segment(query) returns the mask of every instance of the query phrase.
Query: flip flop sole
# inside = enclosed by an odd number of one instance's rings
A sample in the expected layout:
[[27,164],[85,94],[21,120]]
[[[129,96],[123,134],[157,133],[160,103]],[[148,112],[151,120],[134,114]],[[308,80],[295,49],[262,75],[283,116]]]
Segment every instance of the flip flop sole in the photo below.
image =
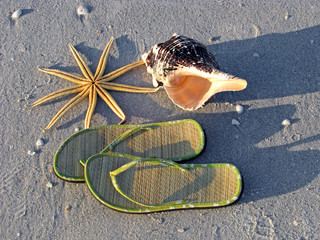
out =
[[131,125],[109,125],[83,130],[69,137],[59,148],[54,158],[54,170],[58,177],[68,181],[74,181],[79,182],[84,181],[83,167],[79,162],[79,160],[88,158],[93,155],[101,152],[111,143],[121,135],[138,126],[144,129],[151,127],[151,130],[144,130],[136,132],[122,140],[112,148],[112,152],[118,152],[143,157],[152,157],[165,158],[177,161],[187,160],[196,156],[201,152],[204,147],[205,141],[204,133],[200,125],[196,121],[189,119],[175,121],[129,126]]
[[[132,161],[141,161],[138,157],[117,153],[109,153],[95,155],[88,159],[85,165],[85,176],[86,182],[90,190],[99,201],[105,205],[113,209],[125,212],[136,213],[145,213],[178,209],[218,207],[229,205],[237,201],[241,193],[242,183],[241,175],[236,167],[230,164],[175,164],[187,169],[189,171],[182,171],[178,168],[170,166],[155,164],[147,162],[138,163],[118,175],[117,184],[110,178],[110,173],[129,164],[132,165]],[[116,188],[122,189],[121,193]]]

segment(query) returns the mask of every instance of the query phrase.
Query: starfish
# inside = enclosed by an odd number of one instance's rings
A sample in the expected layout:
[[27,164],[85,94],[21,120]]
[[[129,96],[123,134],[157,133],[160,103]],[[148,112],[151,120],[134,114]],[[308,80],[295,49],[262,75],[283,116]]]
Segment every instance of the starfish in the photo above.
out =
[[97,100],[97,96],[98,94],[121,120],[120,124],[126,121],[126,116],[116,102],[106,90],[120,91],[138,93],[146,93],[155,92],[160,88],[148,88],[132,86],[109,82],[121,75],[134,68],[143,65],[144,61],[139,61],[125,66],[103,76],[110,48],[114,38],[112,37],[106,46],[100,58],[96,71],[94,76],[75,48],[70,43],[69,46],[71,52],[82,72],[84,76],[84,78],[54,69],[46,69],[38,67],[39,70],[45,73],[59,77],[78,84],[78,85],[62,89],[52,93],[34,102],[30,107],[33,107],[57,98],[71,94],[79,93],[69,101],[52,119],[45,129],[46,130],[50,129],[55,122],[59,119],[71,108],[89,96],[89,104],[85,119],[85,128],[89,127],[91,119],[95,109]]

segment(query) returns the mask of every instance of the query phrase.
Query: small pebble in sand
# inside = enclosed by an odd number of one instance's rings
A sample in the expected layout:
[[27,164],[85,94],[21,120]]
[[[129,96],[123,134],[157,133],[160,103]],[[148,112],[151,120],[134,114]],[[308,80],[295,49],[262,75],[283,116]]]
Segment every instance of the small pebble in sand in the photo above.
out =
[[54,185],[50,182],[49,181],[46,185],[47,188],[52,188],[53,186]]
[[12,19],[15,20],[19,18],[22,14],[22,11],[23,10],[19,9],[14,12],[13,13],[11,16]]
[[37,147],[44,146],[44,142],[41,138],[37,140],[36,145]]
[[68,204],[65,208],[65,211],[69,211],[71,208],[70,204],[69,206]]
[[30,94],[28,94],[25,96],[25,100],[29,100],[30,98]]
[[211,37],[210,39],[209,37],[209,42],[212,43],[217,41],[220,40],[220,37]]
[[178,232],[181,233],[185,232],[185,231],[182,227],[181,229],[177,229]]
[[292,140],[297,141],[299,141],[301,139],[301,135],[299,134],[295,134],[291,136]]
[[284,126],[289,126],[291,123],[289,119],[284,119],[281,124]]
[[238,120],[234,119],[232,119],[232,123],[231,121],[232,125],[239,126],[240,124],[240,122]]
[[79,132],[80,130],[79,126],[78,128],[77,126],[74,130],[75,132]]
[[32,156],[36,154],[35,151],[29,150],[27,151],[29,152],[27,152],[29,156]]
[[243,113],[244,109],[243,110],[243,106],[239,105],[236,105],[236,112],[239,114]]
[[298,222],[294,220],[293,223],[294,226],[298,226]]
[[17,237],[21,237],[19,236],[21,235],[19,231],[17,234]]
[[284,20],[288,20],[289,16],[290,17],[288,13],[286,13],[284,18],[286,19]]
[[79,16],[84,15],[88,15],[89,13],[89,12],[88,8],[82,5],[80,5],[77,10],[77,13]]
[[254,52],[253,57],[258,58],[261,56],[257,53],[255,53]]

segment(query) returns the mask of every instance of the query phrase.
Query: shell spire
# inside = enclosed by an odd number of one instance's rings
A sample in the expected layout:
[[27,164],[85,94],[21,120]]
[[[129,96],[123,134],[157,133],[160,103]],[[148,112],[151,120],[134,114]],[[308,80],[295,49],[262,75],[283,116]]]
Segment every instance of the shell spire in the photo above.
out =
[[180,35],[175,34],[167,41],[153,46],[150,51],[141,56],[147,67],[147,71],[153,76],[153,82],[154,86],[163,85],[170,99],[178,106],[186,110],[195,110],[203,106],[215,93],[226,91],[237,91],[245,89],[248,83],[245,80],[220,71],[214,55],[202,44],[197,41]]

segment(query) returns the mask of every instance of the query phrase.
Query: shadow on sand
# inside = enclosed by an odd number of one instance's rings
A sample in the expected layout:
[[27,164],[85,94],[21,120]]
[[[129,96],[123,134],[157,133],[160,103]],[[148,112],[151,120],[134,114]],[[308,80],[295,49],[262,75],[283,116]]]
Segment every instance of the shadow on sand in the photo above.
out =
[[[320,134],[315,132],[312,137],[304,138],[302,133],[297,132],[295,126],[299,123],[299,119],[293,119],[298,102],[283,105],[276,99],[273,107],[263,107],[259,109],[247,109],[241,116],[234,112],[224,113],[201,113],[201,110],[192,112],[184,112],[175,106],[171,109],[167,109],[159,103],[159,98],[152,98],[147,95],[141,104],[143,107],[124,103],[132,98],[132,102],[141,101],[118,93],[117,101],[129,118],[133,116],[142,117],[153,122],[159,122],[187,118],[196,119],[203,127],[206,133],[207,143],[204,153],[192,161],[199,163],[232,163],[240,169],[244,179],[244,195],[240,202],[248,202],[288,193],[308,185],[320,173],[319,158],[319,151],[311,148],[303,148],[308,150],[298,150],[291,149],[297,146],[314,142],[320,140]],[[319,66],[320,58],[320,25],[310,28],[293,32],[260,36],[252,39],[230,41],[211,45],[209,49],[215,54],[222,70],[248,80],[248,86],[246,90],[234,93],[229,92],[217,94],[210,102],[228,102],[271,99],[320,92]],[[135,42],[129,41],[125,36],[116,40],[117,44],[124,41],[126,47],[119,49],[119,60],[124,60],[122,65],[130,63],[126,56],[128,50],[135,51]],[[83,47],[80,43],[77,47],[85,53],[92,51],[88,58],[93,59],[100,55],[100,51]],[[109,118],[112,113],[104,107],[96,110],[104,117]],[[285,127],[281,125],[282,119],[291,119],[292,125]],[[236,117],[242,124],[238,127],[231,125],[231,120]],[[147,75],[144,68],[139,68],[138,73],[151,79],[151,76]],[[161,94],[166,97],[165,93],[160,91],[154,94]],[[93,62],[93,66],[97,65],[98,59]],[[74,70],[68,68],[61,69],[65,71]]]
[[[294,119],[297,102],[290,104],[281,105],[281,101],[275,100],[273,107],[263,107],[259,109],[249,109],[239,116],[236,112],[224,113],[216,113],[182,112],[177,110],[178,114],[168,117],[169,111],[160,107],[152,118],[153,122],[187,118],[193,118],[201,124],[206,132],[207,144],[203,154],[192,161],[198,163],[223,162],[232,163],[240,169],[244,179],[244,195],[240,202],[248,202],[280,195],[294,191],[307,185],[318,176],[320,169],[318,160],[320,155],[319,150],[314,150],[310,147],[304,147],[320,140],[320,132],[315,132],[313,136],[305,138],[296,126],[300,124],[298,119]],[[270,34],[251,39],[233,41],[210,45],[209,49],[216,55],[222,70],[243,78],[249,82],[246,90],[234,93],[230,92],[217,94],[210,102],[229,102],[253,100],[273,99],[319,92],[320,88],[319,66],[320,58],[320,25],[303,30],[280,34]],[[231,126],[232,118],[237,118],[241,123],[240,127]],[[285,127],[281,125],[282,120],[287,118],[291,120],[291,125]],[[303,150],[295,150],[304,144]],[[253,57],[254,53],[258,53],[260,57]],[[135,112],[136,117],[140,113]],[[228,69],[223,68],[228,65]],[[141,112],[141,116],[145,115]]]

